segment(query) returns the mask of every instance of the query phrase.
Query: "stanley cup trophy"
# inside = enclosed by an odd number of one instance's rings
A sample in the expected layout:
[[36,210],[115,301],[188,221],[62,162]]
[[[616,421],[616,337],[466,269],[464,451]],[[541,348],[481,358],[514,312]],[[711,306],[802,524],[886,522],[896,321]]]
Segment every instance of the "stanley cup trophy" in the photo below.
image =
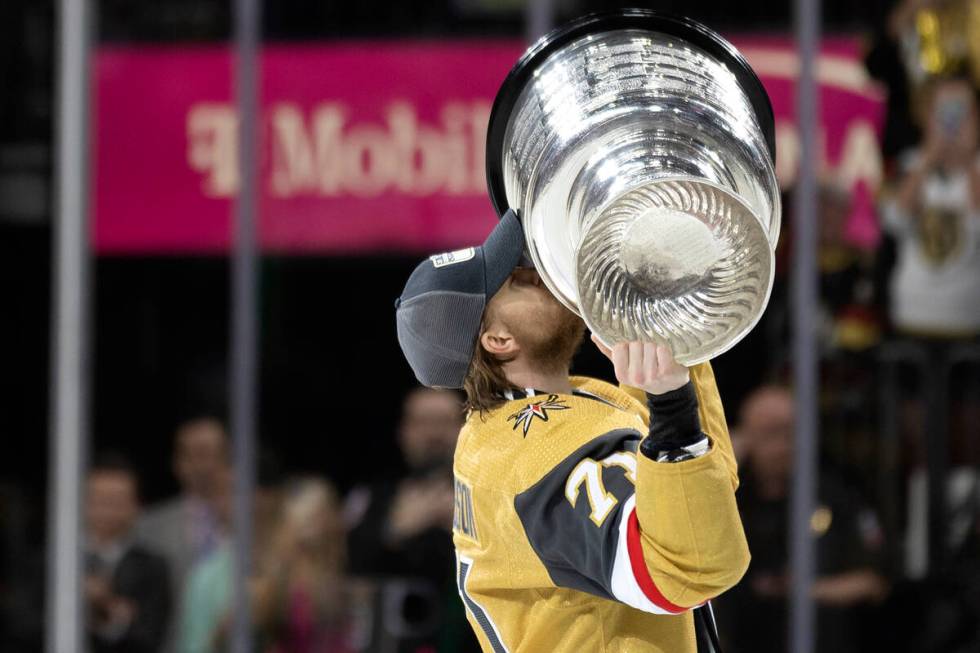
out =
[[773,282],[774,252],[780,229],[780,200],[774,169],[773,111],[762,85],[743,57],[719,35],[692,20],[639,10],[587,16],[556,30],[531,47],[510,73],[495,100],[488,131],[487,172],[490,195],[499,215],[513,207],[522,219],[529,256],[551,293],[580,316],[607,346],[626,339],[668,343],[677,361],[688,366],[711,358],[734,346],[757,323],[768,301]]

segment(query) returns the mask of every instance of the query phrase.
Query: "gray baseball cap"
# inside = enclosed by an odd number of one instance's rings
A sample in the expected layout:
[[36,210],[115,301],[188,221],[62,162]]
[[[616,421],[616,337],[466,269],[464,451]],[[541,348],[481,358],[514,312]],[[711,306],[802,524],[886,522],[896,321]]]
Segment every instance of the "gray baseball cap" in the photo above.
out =
[[396,321],[398,341],[408,362],[420,383],[428,387],[462,388],[473,355],[485,307],[489,300],[500,288],[521,260],[524,250],[523,228],[516,213],[509,209],[482,245],[431,256],[415,268],[396,303]]

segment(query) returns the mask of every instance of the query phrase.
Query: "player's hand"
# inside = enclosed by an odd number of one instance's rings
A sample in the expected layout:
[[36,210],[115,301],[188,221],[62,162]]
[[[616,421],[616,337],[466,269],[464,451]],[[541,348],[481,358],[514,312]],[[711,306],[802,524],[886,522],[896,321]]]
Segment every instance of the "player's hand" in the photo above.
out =
[[669,346],[646,342],[624,342],[616,344],[612,349],[605,346],[594,334],[592,340],[603,354],[612,361],[617,379],[621,384],[639,388],[652,395],[663,394],[682,387],[691,380],[688,369],[675,361]]

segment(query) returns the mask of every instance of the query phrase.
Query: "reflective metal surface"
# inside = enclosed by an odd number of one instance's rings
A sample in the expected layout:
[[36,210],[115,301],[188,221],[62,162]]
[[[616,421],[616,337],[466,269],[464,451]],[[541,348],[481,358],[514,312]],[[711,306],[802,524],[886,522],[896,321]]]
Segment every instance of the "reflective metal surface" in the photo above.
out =
[[724,352],[756,324],[772,288],[773,252],[761,223],[745,204],[725,190],[705,182],[681,179],[649,183],[619,198],[591,224],[578,249],[575,269],[581,313],[591,330],[608,344],[632,340],[668,342],[677,361],[690,365]]
[[583,318],[607,344],[624,338],[659,339],[670,344],[678,360],[688,365],[712,357],[733,345],[756,323],[766,304],[772,282],[773,250],[780,228],[779,195],[771,157],[751,103],[733,73],[724,64],[688,42],[657,31],[622,29],[587,35],[550,54],[523,89],[508,120],[503,153],[503,179],[508,203],[521,211],[530,257],[554,295]]

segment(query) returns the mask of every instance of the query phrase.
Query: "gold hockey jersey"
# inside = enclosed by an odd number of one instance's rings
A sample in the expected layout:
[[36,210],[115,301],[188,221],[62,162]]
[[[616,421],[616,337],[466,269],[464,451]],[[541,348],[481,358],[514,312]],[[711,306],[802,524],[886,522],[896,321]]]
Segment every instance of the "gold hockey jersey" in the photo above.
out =
[[470,621],[485,652],[499,653],[695,653],[696,647],[692,610],[736,584],[747,568],[749,556],[735,501],[737,469],[711,366],[706,363],[691,368],[702,429],[712,442],[709,453],[684,462],[655,462],[637,451],[648,430],[649,412],[642,392],[586,378],[572,376],[573,394],[539,394],[530,389],[483,416],[471,413],[460,435],[454,459],[456,509],[454,523],[458,588]]

